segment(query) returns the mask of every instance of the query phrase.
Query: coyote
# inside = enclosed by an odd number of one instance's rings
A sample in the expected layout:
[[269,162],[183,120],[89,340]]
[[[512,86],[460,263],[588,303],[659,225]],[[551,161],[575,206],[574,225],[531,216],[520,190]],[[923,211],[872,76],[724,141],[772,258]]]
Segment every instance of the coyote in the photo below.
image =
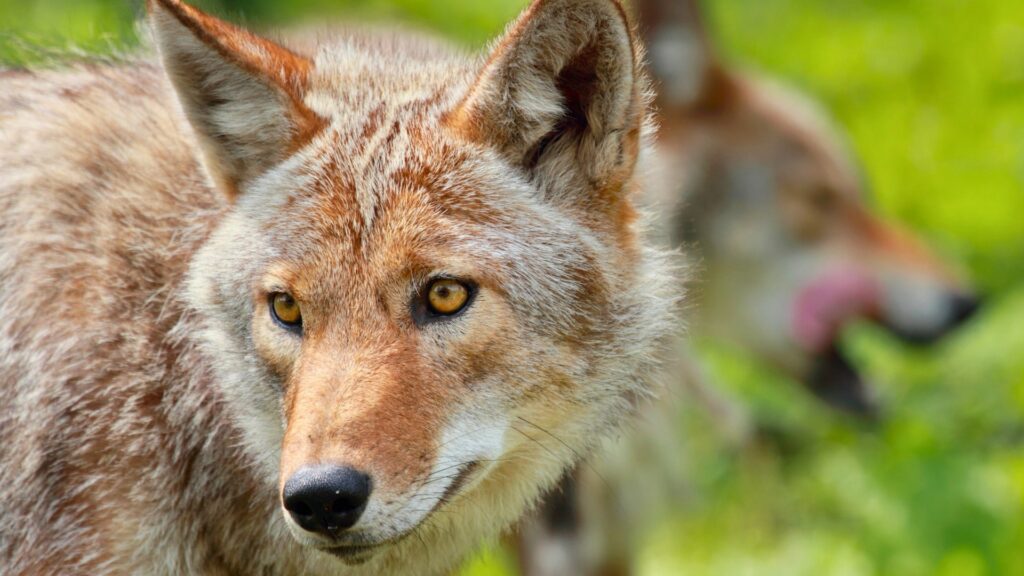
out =
[[878,408],[874,393],[836,343],[845,326],[857,318],[876,322],[898,337],[913,343],[933,343],[972,317],[981,302],[953,266],[941,260],[912,233],[875,215],[865,199],[864,185],[855,160],[839,130],[815,102],[774,81],[726,67],[716,53],[702,22],[698,1],[641,0],[637,3],[658,91],[661,185],[650,200],[671,216],[663,226],[673,243],[692,247],[702,263],[695,329],[713,338],[734,343],[799,382],[826,403],[841,410],[871,417]]
[[536,0],[483,59],[470,58],[437,42],[395,33],[357,34],[324,42],[315,53],[301,53],[214,18],[176,0],[149,0],[148,21],[159,56],[79,63],[52,70],[0,71],[0,281],[7,296],[0,302],[0,572],[7,574],[430,574],[449,569],[479,542],[506,527],[645,395],[660,352],[672,340],[679,282],[673,257],[645,240],[634,198],[644,185],[641,166],[650,155],[646,80],[628,19],[616,0]]
[[[667,243],[685,246],[696,264],[691,332],[730,343],[795,380],[831,407],[868,418],[878,417],[877,396],[836,342],[845,326],[858,319],[874,320],[901,338],[921,344],[937,340],[969,319],[979,308],[979,299],[958,274],[909,232],[879,218],[868,206],[855,162],[838,130],[813,102],[774,81],[729,68],[717,55],[704,26],[698,0],[638,0],[634,4],[649,56],[659,121],[656,169],[646,200],[665,216],[658,224]],[[606,452],[594,471],[583,466],[548,497],[538,516],[520,526],[520,561],[525,574],[629,574],[632,538],[645,513],[636,492],[671,494],[677,465],[673,406],[665,402],[644,411],[645,426]],[[741,408],[723,398],[703,377],[691,354],[683,354],[674,364],[672,378],[688,399],[700,401],[731,439],[742,442],[753,428]]]

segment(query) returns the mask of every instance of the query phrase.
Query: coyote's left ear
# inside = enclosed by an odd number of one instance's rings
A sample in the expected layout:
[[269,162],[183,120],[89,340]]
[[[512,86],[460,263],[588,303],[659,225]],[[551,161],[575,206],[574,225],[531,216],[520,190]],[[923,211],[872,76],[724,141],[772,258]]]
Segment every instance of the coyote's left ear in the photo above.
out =
[[453,124],[471,139],[497,147],[511,162],[522,167],[552,200],[605,210],[616,210],[633,174],[645,115],[644,82],[639,68],[637,51],[625,12],[616,0],[536,0],[502,38],[470,91],[453,116]]
[[166,69],[187,115],[204,149],[208,170],[221,188],[231,197],[237,194],[240,186],[279,162],[309,139],[321,126],[322,120],[305,106],[302,100],[312,65],[310,60],[270,41],[212,17],[177,0],[148,0],[151,25]]

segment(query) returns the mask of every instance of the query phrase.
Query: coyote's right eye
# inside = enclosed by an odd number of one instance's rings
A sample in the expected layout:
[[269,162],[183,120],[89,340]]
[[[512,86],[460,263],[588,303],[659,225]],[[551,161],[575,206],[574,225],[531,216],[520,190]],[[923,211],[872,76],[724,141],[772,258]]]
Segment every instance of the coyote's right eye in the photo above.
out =
[[288,329],[293,331],[297,331],[301,330],[302,324],[301,310],[299,304],[290,294],[279,292],[270,295],[270,308],[272,316],[279,324]]

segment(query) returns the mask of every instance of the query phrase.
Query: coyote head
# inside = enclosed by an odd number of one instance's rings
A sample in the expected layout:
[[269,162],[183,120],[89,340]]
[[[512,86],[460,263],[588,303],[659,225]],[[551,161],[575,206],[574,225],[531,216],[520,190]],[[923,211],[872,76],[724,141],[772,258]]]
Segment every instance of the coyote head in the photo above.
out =
[[639,0],[639,6],[648,36],[653,72],[660,85],[658,106],[663,116],[661,146],[669,172],[668,202],[677,206],[671,226],[676,241],[698,248],[703,266],[701,322],[708,332],[737,344],[804,383],[826,401],[842,409],[869,414],[875,409],[870,391],[836,342],[845,326],[857,318],[876,321],[900,337],[917,342],[934,341],[959,325],[978,308],[978,299],[962,279],[911,232],[884,220],[869,207],[855,162],[839,133],[814,103],[776,84],[731,70],[720,61],[703,28],[696,0]]
[[604,429],[617,421],[632,397],[643,392],[655,348],[672,327],[671,275],[662,256],[643,245],[633,204],[636,166],[645,143],[646,102],[638,55],[624,13],[614,0],[537,0],[484,59],[475,62],[423,42],[405,43],[388,38],[340,40],[303,55],[204,14],[175,0],[150,0],[151,23],[163,63],[202,151],[203,165],[226,205],[223,218],[193,262],[188,298],[204,326],[201,336],[250,458],[258,461],[281,502],[281,516],[300,543],[350,560],[364,560],[390,544],[462,532],[471,537],[509,521]]

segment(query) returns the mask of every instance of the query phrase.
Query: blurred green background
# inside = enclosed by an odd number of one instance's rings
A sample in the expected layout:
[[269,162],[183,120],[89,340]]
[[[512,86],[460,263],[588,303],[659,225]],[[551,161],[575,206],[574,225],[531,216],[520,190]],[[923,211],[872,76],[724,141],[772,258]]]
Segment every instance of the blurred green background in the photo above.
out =
[[[962,263],[988,299],[983,315],[960,333],[929,349],[911,349],[869,325],[851,329],[844,342],[878,385],[887,408],[884,422],[870,428],[824,410],[799,388],[734,352],[704,341],[696,344],[717,383],[752,411],[769,435],[752,446],[737,449],[718,436],[708,416],[694,409],[684,416],[681,446],[689,469],[683,500],[645,536],[639,561],[642,574],[746,575],[899,575],[980,576],[1024,573],[1024,67],[1024,3],[1016,0],[714,0],[708,2],[713,30],[731,61],[782,77],[820,99],[846,129],[862,161],[879,211],[920,231],[941,252]],[[326,16],[414,21],[475,47],[497,34],[525,3],[518,0],[210,0],[196,3],[234,21],[290,23]],[[139,5],[121,0],[0,0],[0,62],[23,65],[71,51],[106,52],[131,48]],[[505,552],[497,550],[480,555],[465,571],[475,575],[508,573],[513,563]]]

